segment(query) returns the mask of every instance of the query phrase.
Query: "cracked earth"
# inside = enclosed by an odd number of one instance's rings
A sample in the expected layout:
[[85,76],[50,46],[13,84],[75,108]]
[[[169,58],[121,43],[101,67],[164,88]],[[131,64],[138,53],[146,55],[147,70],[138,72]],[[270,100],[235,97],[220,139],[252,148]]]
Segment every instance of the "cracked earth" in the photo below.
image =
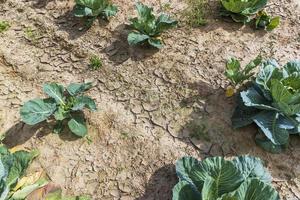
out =
[[[289,149],[284,153],[276,155],[267,153],[256,146],[253,138],[257,130],[255,126],[237,130],[232,130],[230,120],[235,104],[234,98],[226,98],[224,92],[228,82],[223,75],[226,59],[234,56],[246,63],[260,54],[268,58],[275,58],[281,65],[292,59],[299,59],[300,51],[300,6],[298,0],[274,0],[269,3],[267,9],[271,14],[282,16],[281,26],[272,33],[256,31],[238,24],[223,22],[214,11],[209,17],[207,26],[196,29],[190,29],[184,23],[164,34],[165,47],[159,51],[129,47],[126,41],[127,33],[125,27],[129,17],[135,15],[134,1],[114,0],[120,11],[109,23],[98,21],[89,29],[85,30],[81,21],[72,16],[73,1],[63,0],[8,0],[0,2],[0,20],[7,20],[12,27],[0,35],[0,130],[8,135],[4,142],[10,146],[22,145],[40,150],[41,154],[34,162],[30,170],[43,168],[54,182],[61,185],[67,195],[89,194],[96,200],[164,200],[171,199],[171,191],[177,180],[174,167],[175,161],[186,154],[200,159],[210,156],[232,156],[246,154],[257,156],[263,159],[274,177],[273,185],[279,190],[282,199],[293,200],[300,200],[300,141],[298,137],[292,137]],[[86,113],[89,125],[89,137],[91,141],[75,138],[69,134],[56,135],[44,124],[32,127],[20,123],[19,110],[23,103],[30,99],[43,96],[41,89],[43,83],[56,81],[65,85],[72,82],[92,81],[94,86],[88,94],[96,100],[99,110],[94,113]],[[178,19],[187,5],[179,0],[163,0],[159,3],[153,0],[147,0],[143,3],[154,6],[157,12],[162,11],[164,4],[171,4],[168,12]],[[103,68],[94,72],[88,68],[89,57],[97,54],[103,61]],[[201,129],[200,137],[196,138],[190,136]]]

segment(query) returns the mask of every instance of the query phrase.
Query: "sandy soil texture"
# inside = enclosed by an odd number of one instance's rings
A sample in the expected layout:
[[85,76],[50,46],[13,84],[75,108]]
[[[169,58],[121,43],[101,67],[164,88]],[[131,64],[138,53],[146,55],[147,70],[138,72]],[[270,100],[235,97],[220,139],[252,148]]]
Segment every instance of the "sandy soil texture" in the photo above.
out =
[[[175,161],[184,155],[191,155],[200,159],[210,156],[232,156],[246,154],[258,156],[265,161],[274,178],[273,184],[279,191],[282,199],[295,200],[300,199],[300,137],[292,137],[289,149],[284,153],[276,155],[265,152],[255,145],[254,139],[257,129],[253,126],[238,130],[232,130],[230,118],[235,106],[234,98],[226,98],[224,92],[228,82],[223,74],[226,60],[233,55],[246,63],[261,53],[264,57],[275,58],[281,65],[292,59],[300,59],[300,4],[298,0],[271,0],[266,9],[272,14],[281,16],[282,20],[280,27],[271,33],[260,31],[254,31],[250,27],[224,21],[218,17],[217,11],[211,11],[208,26],[192,29],[182,24],[163,35],[166,46],[159,51],[149,50],[136,47],[128,47],[126,25],[130,16],[135,16],[134,1],[124,0],[114,0],[120,11],[110,22],[96,21],[90,29],[85,30],[81,21],[73,17],[72,10],[74,2],[70,0],[1,0],[0,5],[0,19],[9,21],[11,27],[0,36],[0,131],[9,134],[4,142],[10,146],[20,145],[39,149],[42,155],[34,161],[31,171],[41,167],[48,173],[52,180],[62,186],[66,194],[89,194],[96,200],[164,200],[171,199],[171,191],[177,180],[174,167]],[[60,135],[52,134],[47,124],[31,127],[20,122],[19,109],[25,101],[37,97],[42,97],[42,84],[53,81],[67,84],[72,82],[93,81],[94,87],[88,94],[96,100],[99,111],[94,113],[87,113],[91,143],[84,139],[78,139],[67,133]],[[162,11],[165,4],[171,4],[167,11],[180,20],[181,14],[187,5],[181,0],[145,0],[144,2],[155,7],[156,12]],[[103,68],[92,72],[88,67],[89,59],[94,54],[103,59]],[[198,140],[189,136],[196,132],[201,136]]]

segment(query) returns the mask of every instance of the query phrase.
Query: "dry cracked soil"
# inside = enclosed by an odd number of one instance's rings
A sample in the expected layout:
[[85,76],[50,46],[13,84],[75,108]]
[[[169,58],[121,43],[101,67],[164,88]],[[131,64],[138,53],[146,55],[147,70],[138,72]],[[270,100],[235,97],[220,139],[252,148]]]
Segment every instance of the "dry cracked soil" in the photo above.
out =
[[[280,193],[282,199],[295,200],[300,199],[300,139],[292,136],[288,150],[281,154],[271,154],[263,151],[256,145],[253,138],[258,130],[253,126],[237,130],[232,130],[230,118],[235,106],[235,98],[226,98],[224,92],[228,82],[223,74],[227,58],[234,56],[246,63],[260,54],[268,58],[275,58],[281,65],[292,59],[299,59],[300,51],[300,0],[271,0],[266,8],[271,14],[281,16],[282,20],[280,27],[271,33],[256,31],[247,26],[224,21],[218,17],[217,11],[212,11],[208,17],[208,23],[205,27],[189,28],[183,23],[164,34],[165,47],[159,51],[128,46],[126,40],[127,32],[126,27],[129,17],[136,15],[133,0],[114,0],[120,11],[109,23],[100,20],[96,21],[90,29],[86,29],[81,21],[73,17],[72,9],[75,3],[70,0],[1,0],[0,5],[0,19],[10,22],[10,29],[0,35],[0,131],[8,134],[4,142],[10,146],[23,145],[28,148],[37,148],[41,153],[29,170],[43,168],[54,182],[61,185],[65,194],[75,195],[84,194],[90,195],[96,200],[164,200],[171,199],[171,191],[177,180],[174,167],[175,161],[186,154],[202,159],[209,156],[232,156],[246,154],[257,156],[263,159],[274,178],[273,183]],[[66,132],[60,135],[51,134],[51,128],[44,124],[32,127],[20,122],[19,110],[23,103],[30,99],[43,96],[41,86],[47,82],[65,83],[92,81],[95,87],[88,94],[95,99],[99,109],[94,113],[86,113],[89,125],[89,139],[78,139]],[[181,0],[145,0],[144,3],[154,6],[156,12],[166,10],[179,20],[182,16],[182,11],[188,6]],[[103,61],[103,68],[93,71],[88,68],[89,57],[97,54]],[[198,140],[190,136],[198,134]],[[212,0],[211,5],[219,4]]]

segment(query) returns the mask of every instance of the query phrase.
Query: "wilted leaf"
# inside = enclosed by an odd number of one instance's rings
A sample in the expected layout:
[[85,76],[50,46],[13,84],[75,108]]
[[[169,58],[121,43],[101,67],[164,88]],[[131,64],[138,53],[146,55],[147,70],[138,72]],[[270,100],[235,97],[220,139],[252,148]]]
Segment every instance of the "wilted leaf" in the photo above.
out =
[[25,186],[31,185],[35,183],[40,179],[43,173],[43,171],[39,171],[39,172],[34,173],[27,176],[22,177],[18,182],[16,186],[15,186],[13,190],[16,191],[22,187]]
[[10,149],[9,148],[9,152],[13,154],[14,153],[18,151],[20,151],[31,152],[25,148],[24,145],[19,145],[14,147]]
[[34,150],[30,152],[20,151],[18,151],[13,154],[13,163],[9,171],[9,173],[6,182],[9,187],[16,183],[18,179],[22,176],[29,165],[34,158],[38,156],[39,152],[36,150]]
[[62,191],[59,186],[56,185],[52,183],[50,183],[34,191],[29,195],[27,196],[26,200],[61,200],[62,198]]
[[235,89],[233,87],[229,86],[228,88],[227,86],[226,93],[226,97],[232,97],[234,95],[235,91]]
[[23,200],[30,194],[34,191],[48,184],[48,181],[44,179],[40,179],[42,180],[39,180],[32,184],[25,186],[21,189],[13,193],[12,198],[12,199],[17,200]]

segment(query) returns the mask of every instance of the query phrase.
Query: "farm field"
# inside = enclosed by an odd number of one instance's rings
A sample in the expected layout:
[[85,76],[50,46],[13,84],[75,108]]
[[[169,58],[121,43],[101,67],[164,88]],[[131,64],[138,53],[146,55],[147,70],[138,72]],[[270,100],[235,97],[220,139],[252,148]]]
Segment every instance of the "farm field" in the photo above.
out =
[[[266,9],[270,14],[281,17],[281,22],[278,28],[271,32],[255,30],[248,26],[224,20],[218,14],[219,1],[209,1],[210,9],[206,25],[194,29],[182,22],[184,10],[189,6],[183,0],[146,0],[141,2],[153,7],[156,13],[166,12],[178,21],[178,26],[165,32],[163,36],[165,45],[160,50],[129,45],[127,41],[129,18],[137,15],[135,8],[135,1],[123,0],[112,1],[119,9],[118,13],[107,22],[99,19],[95,20],[90,28],[86,28],[82,20],[73,16],[74,0],[0,0],[0,19],[9,22],[10,27],[0,35],[0,133],[6,133],[3,143],[10,148],[17,146],[28,149],[36,149],[41,153],[32,163],[27,171],[32,172],[42,169],[46,172],[50,180],[61,186],[64,195],[87,195],[96,200],[165,200],[172,199],[172,190],[178,181],[174,165],[177,160],[184,156],[192,156],[200,160],[212,156],[231,157],[241,155],[252,155],[262,159],[273,177],[272,183],[283,200],[300,200],[300,136],[290,136],[289,147],[281,154],[272,154],[257,146],[254,139],[258,129],[254,124],[240,129],[232,129],[231,118],[236,106],[235,97],[226,97],[225,92],[229,82],[224,75],[227,59],[235,56],[244,66],[260,54],[265,58],[274,58],[281,65],[296,59],[300,59],[300,0],[269,0]],[[20,121],[20,109],[25,102],[32,99],[45,96],[42,88],[44,83],[57,82],[65,86],[71,83],[92,82],[93,87],[85,93],[96,101],[98,110],[94,112],[84,111],[88,126],[88,137],[80,138],[65,130],[60,134],[54,134],[50,126],[46,123],[30,126]],[[89,66],[91,56],[98,56],[102,61],[102,66],[94,71]]]

